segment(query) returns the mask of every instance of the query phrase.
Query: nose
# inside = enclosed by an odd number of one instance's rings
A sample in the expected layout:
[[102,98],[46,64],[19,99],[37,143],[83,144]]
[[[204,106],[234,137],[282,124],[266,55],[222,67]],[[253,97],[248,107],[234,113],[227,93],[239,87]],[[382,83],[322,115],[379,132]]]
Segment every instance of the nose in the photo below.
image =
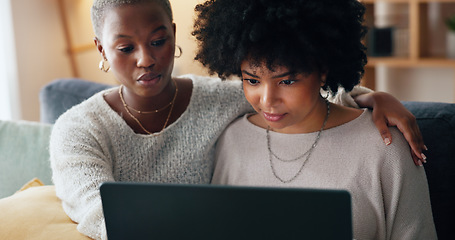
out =
[[270,110],[274,107],[279,103],[279,94],[276,89],[272,86],[267,84],[263,87],[261,99],[261,103],[263,107]]
[[155,63],[155,59],[153,53],[153,51],[149,48],[145,47],[141,47],[137,53],[138,54],[137,59],[137,67],[142,68],[148,68],[154,65]]

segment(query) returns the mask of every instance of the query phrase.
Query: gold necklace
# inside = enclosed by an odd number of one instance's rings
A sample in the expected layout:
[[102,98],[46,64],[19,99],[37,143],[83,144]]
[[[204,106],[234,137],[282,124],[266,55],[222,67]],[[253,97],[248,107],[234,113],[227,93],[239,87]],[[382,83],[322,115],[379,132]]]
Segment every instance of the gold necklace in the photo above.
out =
[[[123,90],[123,85],[120,85],[118,92],[123,105],[126,111],[133,120],[140,126],[142,130],[148,134],[153,134],[153,133],[147,130],[141,123],[138,118],[137,118],[130,112],[130,108],[140,114],[143,113],[150,113],[148,112],[143,112],[130,107],[126,103],[123,97],[122,88]],[[167,117],[163,127],[161,131],[163,131],[167,125],[168,122],[172,113],[175,101],[177,96],[178,90],[178,86],[176,83],[174,79],[172,79],[175,86],[175,93],[173,98],[171,102],[164,107],[160,109],[156,110],[153,111],[158,112],[162,110],[163,110],[169,106],[171,106]]]
[[124,107],[126,107],[135,112],[139,114],[147,114],[156,113],[160,112],[164,110],[170,106],[171,106],[173,102],[172,101],[170,102],[166,105],[163,107],[162,108],[150,111],[141,111],[131,107],[132,106],[130,106],[126,104],[124,104]]

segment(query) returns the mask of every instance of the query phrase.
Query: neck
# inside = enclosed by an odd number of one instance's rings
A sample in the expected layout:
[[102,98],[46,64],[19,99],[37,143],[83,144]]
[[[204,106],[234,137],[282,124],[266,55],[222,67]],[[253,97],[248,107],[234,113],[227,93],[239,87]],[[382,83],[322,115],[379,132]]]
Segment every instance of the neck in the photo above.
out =
[[122,88],[122,95],[125,102],[130,108],[144,112],[152,112],[159,109],[167,106],[174,100],[176,93],[176,83],[174,80],[170,80],[160,93],[154,96],[142,96],[138,94],[124,86]]
[[271,128],[271,130],[277,132],[290,134],[309,133],[320,131],[321,127],[324,123],[328,114],[328,106],[329,102],[321,98],[322,99],[318,100],[308,112],[305,118],[301,121],[290,126],[280,129],[275,129]]

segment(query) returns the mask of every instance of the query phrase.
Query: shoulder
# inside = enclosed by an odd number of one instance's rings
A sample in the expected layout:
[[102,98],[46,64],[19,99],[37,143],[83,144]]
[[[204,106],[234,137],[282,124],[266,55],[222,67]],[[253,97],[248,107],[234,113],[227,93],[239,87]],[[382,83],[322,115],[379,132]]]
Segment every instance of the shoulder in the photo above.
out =
[[[360,151],[362,149],[368,153],[374,152],[383,156],[388,153],[395,151],[395,152],[408,151],[408,145],[401,132],[395,127],[389,127],[393,140],[393,144],[386,146],[375,124],[372,119],[372,114],[370,110],[366,109],[359,110],[353,109],[354,110],[353,114],[348,114],[345,118],[341,117],[341,120],[335,120],[336,125],[332,128],[328,129],[326,133],[338,139],[349,139],[349,141],[345,141],[346,144],[353,144],[357,146]],[[357,111],[361,111],[359,115],[358,115]]]
[[232,96],[238,95],[243,96],[243,91],[242,86],[240,80],[221,80],[220,78],[205,76],[201,76],[189,74],[178,77],[181,78],[187,78],[193,80],[194,90],[192,91],[198,91],[204,93],[214,93],[228,95],[234,95]]
[[58,121],[63,121],[60,119],[63,119],[72,118],[82,114],[88,114],[91,112],[95,112],[103,109],[105,110],[107,106],[109,109],[109,106],[104,99],[104,95],[108,93],[114,89],[112,88],[113,89],[104,90],[100,92],[97,93],[89,98],[78,104],[72,107],[62,114],[57,120]]
[[343,105],[334,104],[330,104],[330,115],[329,119],[327,123],[327,129],[339,126],[344,124],[355,120],[361,116],[363,114],[364,114],[365,110],[342,106]]
[[179,78],[190,78],[193,82],[193,89],[190,106],[198,108],[201,110],[206,109],[212,111],[220,112],[220,114],[230,116],[233,114],[238,116],[252,110],[249,104],[245,99],[242,85],[240,80],[222,80],[217,78],[193,75],[184,75]]
[[413,165],[412,159],[408,143],[401,132],[395,127],[388,127],[392,135],[392,144],[388,145],[385,145],[381,136],[372,119],[372,114],[370,110],[364,110],[364,113],[358,118],[357,118],[352,126],[352,132],[357,136],[354,136],[363,141],[358,144],[364,144],[364,148],[371,153],[368,154],[375,154],[379,156],[383,165],[389,165],[393,166],[400,165]]
[[115,121],[119,116],[112,110],[104,99],[104,94],[111,90],[107,90],[98,93],[88,99],[77,105],[72,107],[60,116],[56,121],[53,128],[53,135],[58,134],[63,134],[67,135],[71,133],[82,132],[88,129],[94,128],[101,129],[100,125],[103,120]]
[[266,130],[256,126],[247,119],[252,114],[246,114],[240,117],[239,117],[230,123],[226,128],[222,134],[220,138],[224,142],[228,142],[232,145],[243,145],[245,141],[248,142],[254,141],[260,133]]

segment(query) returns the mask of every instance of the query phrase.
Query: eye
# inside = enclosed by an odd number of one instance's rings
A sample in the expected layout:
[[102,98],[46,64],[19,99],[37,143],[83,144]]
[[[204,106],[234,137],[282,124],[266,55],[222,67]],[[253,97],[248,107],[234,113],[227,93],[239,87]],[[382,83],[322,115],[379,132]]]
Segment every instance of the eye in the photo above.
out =
[[160,46],[164,45],[164,44],[166,41],[166,39],[158,39],[160,40],[152,41],[151,44],[153,46]]
[[260,81],[253,79],[243,79],[243,81],[245,81],[250,85],[254,86],[260,83],[258,82]]
[[298,81],[295,80],[284,80],[280,82],[280,84],[289,85],[291,85],[295,83],[296,82]]
[[123,53],[129,53],[133,51],[134,47],[130,46],[126,46],[128,47],[122,47],[117,50],[121,51]]

